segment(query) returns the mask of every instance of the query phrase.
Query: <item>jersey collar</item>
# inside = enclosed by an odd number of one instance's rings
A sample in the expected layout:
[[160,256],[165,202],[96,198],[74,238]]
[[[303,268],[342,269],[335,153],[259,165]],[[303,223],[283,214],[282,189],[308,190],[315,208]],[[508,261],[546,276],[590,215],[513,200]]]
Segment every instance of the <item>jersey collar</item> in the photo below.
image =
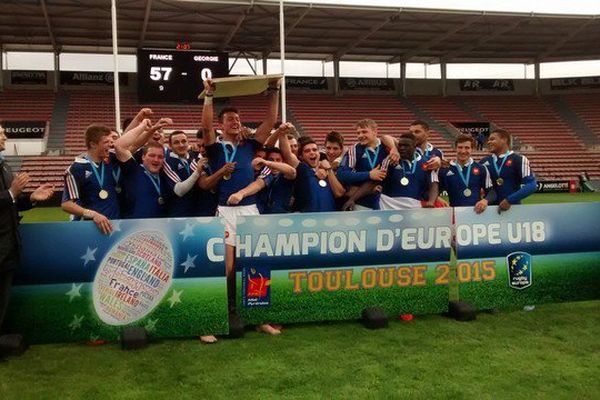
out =
[[[470,165],[475,161],[470,157],[466,164],[465,163],[464,167],[468,167]],[[457,160],[453,160],[449,162],[451,163],[449,164],[456,166],[461,166],[459,162]]]

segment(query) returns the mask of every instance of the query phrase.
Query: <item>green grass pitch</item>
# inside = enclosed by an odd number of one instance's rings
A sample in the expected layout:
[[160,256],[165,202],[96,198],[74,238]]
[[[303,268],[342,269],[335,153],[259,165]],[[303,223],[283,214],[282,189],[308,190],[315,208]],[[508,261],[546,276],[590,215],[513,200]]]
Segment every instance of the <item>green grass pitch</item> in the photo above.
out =
[[[286,326],[281,337],[271,337],[250,330],[242,341],[221,339],[216,345],[203,345],[195,340],[161,340],[143,351],[124,352],[115,344],[97,347],[69,344],[34,345],[22,356],[0,364],[0,399],[211,399],[253,398],[274,399],[561,399],[595,398],[600,391],[598,338],[600,334],[600,300],[539,305],[532,313],[519,310],[479,315],[475,322],[461,323],[436,315],[417,316],[411,323],[392,320],[388,329],[371,331],[352,321],[329,323],[311,323]],[[524,203],[600,201],[600,193],[580,194],[540,194],[529,197]],[[25,222],[66,220],[66,216],[58,209],[39,208],[25,213]]]

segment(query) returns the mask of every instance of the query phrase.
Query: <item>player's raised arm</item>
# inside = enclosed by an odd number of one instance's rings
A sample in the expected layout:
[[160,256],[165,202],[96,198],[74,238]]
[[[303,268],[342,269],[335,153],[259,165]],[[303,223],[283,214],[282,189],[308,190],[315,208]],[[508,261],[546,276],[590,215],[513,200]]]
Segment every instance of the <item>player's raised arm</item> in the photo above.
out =
[[278,128],[277,132],[279,139],[280,148],[284,162],[295,168],[299,165],[299,161],[295,154],[291,150],[289,140],[287,137],[287,132],[292,125],[289,123],[284,123]]
[[153,113],[151,109],[149,108],[142,108],[131,121],[124,130],[123,134],[127,132],[141,124],[144,119],[149,119],[152,117]]
[[286,179],[291,180],[295,179],[296,175],[296,170],[290,165],[286,163],[264,160],[263,158],[257,157],[252,162],[254,168],[262,169],[265,166],[271,170],[277,171],[281,173]]
[[269,136],[274,125],[277,121],[279,101],[279,88],[281,83],[281,79],[274,79],[269,81],[269,85],[267,89],[267,93],[269,97],[269,105],[265,119],[257,129],[255,133],[255,140],[263,145]]
[[215,87],[211,79],[203,81],[204,87],[205,95],[202,113],[202,126],[204,137],[204,145],[207,146],[211,145],[216,141],[216,136],[213,124],[214,123],[213,118],[214,111],[213,100],[213,93]]

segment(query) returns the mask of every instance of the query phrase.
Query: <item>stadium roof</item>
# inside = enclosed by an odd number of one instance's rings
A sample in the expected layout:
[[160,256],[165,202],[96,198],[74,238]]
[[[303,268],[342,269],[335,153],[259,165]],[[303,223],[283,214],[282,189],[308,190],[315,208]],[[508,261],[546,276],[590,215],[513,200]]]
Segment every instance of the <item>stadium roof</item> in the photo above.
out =
[[[439,10],[424,9],[313,4],[308,2],[285,4],[286,58],[326,60],[337,58],[347,61],[422,62],[518,62],[523,63],[594,59],[600,59],[600,16]],[[262,0],[241,0],[227,1],[119,0],[117,4],[119,52],[134,53],[137,47],[174,48],[178,42],[188,42],[193,50],[221,50],[260,58],[264,56],[279,57],[279,8],[277,2]],[[5,50],[80,52],[110,53],[112,46],[110,0],[0,0],[0,42]]]

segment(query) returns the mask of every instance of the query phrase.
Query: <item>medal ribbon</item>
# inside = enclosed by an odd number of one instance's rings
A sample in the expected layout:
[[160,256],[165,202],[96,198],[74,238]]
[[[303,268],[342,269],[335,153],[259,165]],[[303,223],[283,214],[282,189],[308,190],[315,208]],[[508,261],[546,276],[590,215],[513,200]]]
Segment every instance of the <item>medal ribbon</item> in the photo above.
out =
[[[119,184],[121,174],[121,170],[120,166],[115,166],[117,167],[113,168],[112,175],[115,181],[115,184]],[[116,174],[115,172],[116,170]]]
[[402,161],[407,161],[405,162],[410,163],[410,161],[406,160],[401,160],[400,165],[403,172],[403,175],[412,175],[414,174],[416,169],[417,161],[415,160],[412,161],[412,166],[410,170],[410,174],[408,174],[404,167],[404,163],[403,165]]
[[149,178],[156,190],[159,197],[161,196],[160,183],[160,179],[159,175],[154,175],[149,172],[146,168],[146,167],[142,165],[143,169],[144,167],[144,172],[148,178]]
[[[367,159],[371,169],[374,169],[379,155],[380,150],[380,146],[376,146],[376,150],[374,150],[370,148],[365,148],[365,155]],[[371,159],[371,155],[370,154],[372,151],[374,155],[373,159]]]
[[231,144],[231,145],[233,149],[229,154],[229,150],[224,142],[221,142],[221,146],[222,146],[225,158],[226,163],[231,163],[235,157],[235,156],[237,152],[237,145],[235,145]]
[[90,157],[86,155],[85,158],[90,164],[92,166],[92,170],[96,178],[101,189],[103,189],[104,175],[105,170],[104,169],[104,164],[101,160],[100,163],[100,175],[98,172],[98,167],[96,167],[96,165]]
[[511,151],[507,151],[504,155],[503,153],[502,161],[499,168],[497,165],[497,160],[499,157],[494,154],[493,157],[493,164],[494,168],[497,173],[498,178],[500,178],[501,171],[507,159],[510,152]]
[[457,171],[466,188],[469,188],[469,182],[471,174],[471,171],[473,163],[471,159],[468,164],[467,173],[466,171],[466,176],[467,177],[463,176],[463,167],[459,164],[457,162],[456,166]]

